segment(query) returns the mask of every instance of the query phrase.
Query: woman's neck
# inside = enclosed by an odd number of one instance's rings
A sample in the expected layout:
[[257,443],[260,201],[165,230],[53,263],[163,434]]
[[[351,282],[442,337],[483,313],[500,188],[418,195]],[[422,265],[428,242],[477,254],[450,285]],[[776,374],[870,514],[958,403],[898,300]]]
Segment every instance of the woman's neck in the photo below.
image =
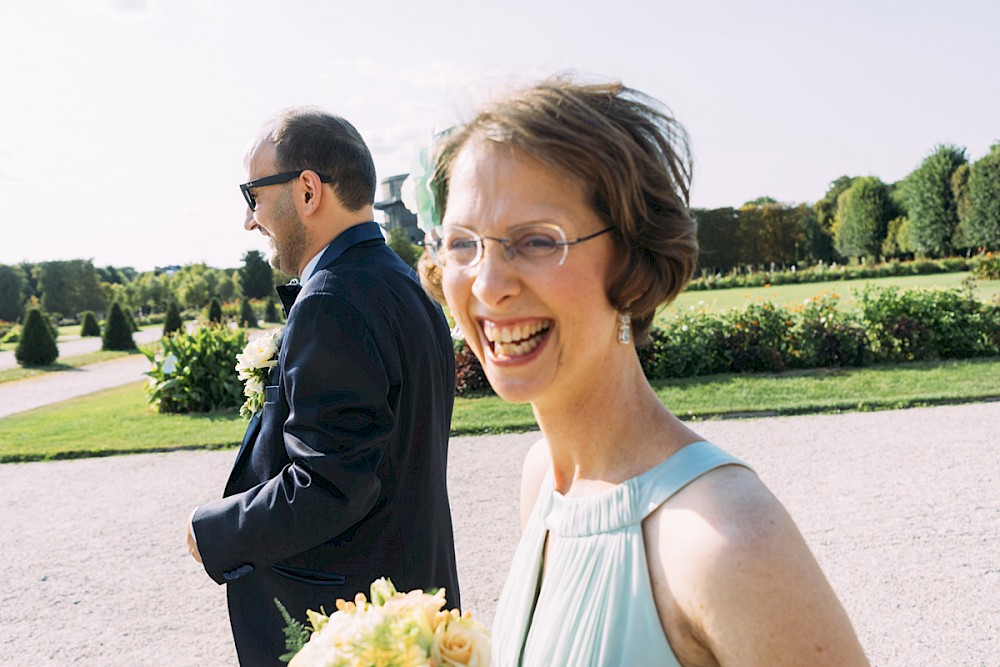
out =
[[636,357],[633,362],[606,366],[604,377],[590,382],[578,392],[557,402],[538,401],[533,403],[534,414],[550,449],[556,490],[568,495],[586,495],[620,483],[656,465],[682,446],[699,438],[668,411],[653,391],[642,372],[641,366]]

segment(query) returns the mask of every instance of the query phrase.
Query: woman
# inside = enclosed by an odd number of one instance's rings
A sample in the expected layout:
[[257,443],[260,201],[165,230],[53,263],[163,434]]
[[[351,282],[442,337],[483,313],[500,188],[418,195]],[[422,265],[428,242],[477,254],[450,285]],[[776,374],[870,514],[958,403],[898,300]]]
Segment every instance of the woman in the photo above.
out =
[[692,275],[697,255],[696,232],[687,210],[690,169],[684,130],[642,95],[619,84],[583,85],[552,79],[492,105],[438,142],[431,190],[442,205],[442,224],[430,230],[421,273],[429,290],[443,297],[496,392],[510,402],[530,402],[543,435],[524,463],[521,506],[524,533],[496,612],[493,662],[502,667],[517,665],[867,665],[847,616],[787,512],[746,465],[704,441],[664,407],[643,375],[634,343],[643,342],[657,307],[674,299]]

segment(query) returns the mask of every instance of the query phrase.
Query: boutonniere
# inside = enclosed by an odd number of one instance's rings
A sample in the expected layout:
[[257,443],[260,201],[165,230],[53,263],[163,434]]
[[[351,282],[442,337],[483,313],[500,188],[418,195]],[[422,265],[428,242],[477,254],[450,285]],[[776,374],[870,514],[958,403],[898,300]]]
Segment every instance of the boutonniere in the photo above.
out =
[[265,400],[265,387],[269,370],[277,365],[277,356],[280,345],[283,328],[278,328],[262,334],[249,341],[242,353],[236,355],[237,364],[235,368],[238,372],[240,379],[244,381],[244,393],[246,399],[240,410],[241,417],[248,420],[256,413],[262,411]]

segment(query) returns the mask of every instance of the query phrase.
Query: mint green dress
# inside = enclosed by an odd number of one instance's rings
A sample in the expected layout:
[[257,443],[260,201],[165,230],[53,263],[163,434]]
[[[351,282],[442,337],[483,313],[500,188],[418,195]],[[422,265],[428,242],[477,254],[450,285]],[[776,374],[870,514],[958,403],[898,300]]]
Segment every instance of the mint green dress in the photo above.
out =
[[[493,631],[493,663],[495,667],[679,666],[662,628],[653,598],[641,522],[671,496],[704,473],[724,465],[747,465],[706,441],[689,444],[649,470],[605,492],[591,496],[567,498],[554,489],[551,469],[547,474],[517,550],[497,608]],[[550,543],[544,581],[539,584],[546,536],[549,531],[560,538]]]

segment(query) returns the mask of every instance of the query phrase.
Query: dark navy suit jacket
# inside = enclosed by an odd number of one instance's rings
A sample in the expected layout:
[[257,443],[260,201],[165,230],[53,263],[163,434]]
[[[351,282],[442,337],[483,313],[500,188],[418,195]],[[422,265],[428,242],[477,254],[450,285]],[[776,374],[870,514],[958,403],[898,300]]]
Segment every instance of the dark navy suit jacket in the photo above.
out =
[[252,420],[221,499],[198,507],[192,522],[206,571],[218,583],[227,583],[231,623],[241,665],[274,665],[284,650],[283,622],[272,600],[277,597],[293,616],[304,620],[306,608],[333,610],[336,598],[352,599],[380,576],[390,577],[398,590],[445,588],[449,608],[460,604],[446,477],[447,445],[454,395],[454,354],[447,324],[439,306],[426,296],[414,273],[385,244],[375,222],[348,228],[329,245],[289,312],[276,366],[267,385],[263,412]]

